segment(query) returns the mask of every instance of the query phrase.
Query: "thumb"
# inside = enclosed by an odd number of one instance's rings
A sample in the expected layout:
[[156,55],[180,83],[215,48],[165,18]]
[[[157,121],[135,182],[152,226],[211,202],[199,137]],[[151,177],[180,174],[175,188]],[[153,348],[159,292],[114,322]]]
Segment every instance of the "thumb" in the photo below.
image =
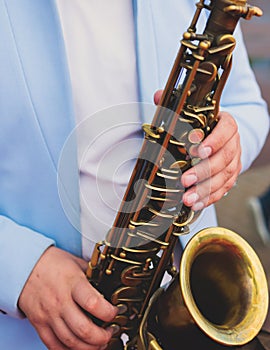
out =
[[118,309],[110,303],[90,284],[86,278],[81,280],[81,282],[75,285],[72,291],[72,296],[74,301],[78,304],[85,310],[97,318],[106,322],[109,322],[114,319],[117,314]]

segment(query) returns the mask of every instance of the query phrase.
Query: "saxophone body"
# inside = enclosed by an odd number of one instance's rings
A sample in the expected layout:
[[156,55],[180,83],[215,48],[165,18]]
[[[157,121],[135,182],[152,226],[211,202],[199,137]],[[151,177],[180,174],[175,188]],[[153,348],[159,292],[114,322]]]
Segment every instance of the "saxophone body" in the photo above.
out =
[[[203,230],[193,237],[184,251],[178,274],[173,264],[173,253],[179,237],[189,232],[189,225],[199,215],[183,204],[182,197],[185,190],[181,184],[181,174],[200,161],[194,151],[213,129],[218,122],[219,101],[232,65],[232,53],[236,43],[232,34],[241,16],[248,19],[255,15],[261,15],[261,10],[246,4],[246,0],[200,0],[196,5],[196,10],[190,26],[183,35],[181,45],[151,124],[143,124],[145,136],[141,150],[115,221],[104,241],[96,244],[87,272],[87,278],[111,303],[118,306],[122,311],[112,323],[117,331],[106,349],[111,350],[172,350],[182,343],[184,348],[196,349],[196,345],[190,345],[189,341],[195,339],[206,339],[206,349],[211,349],[211,344],[239,345],[250,341],[259,331],[266,316],[268,301],[267,282],[260,262],[251,247],[235,233],[219,227]],[[209,16],[203,33],[197,34],[196,27],[202,10],[209,11]],[[159,287],[166,271],[172,276],[172,282],[164,288]],[[128,339],[126,346],[121,340],[123,333]]]

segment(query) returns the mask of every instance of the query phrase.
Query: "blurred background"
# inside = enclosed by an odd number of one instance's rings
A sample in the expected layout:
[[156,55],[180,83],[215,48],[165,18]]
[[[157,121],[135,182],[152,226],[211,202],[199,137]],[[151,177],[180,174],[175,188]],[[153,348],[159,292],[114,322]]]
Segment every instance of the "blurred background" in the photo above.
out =
[[[269,136],[262,151],[249,170],[240,176],[235,187],[217,204],[217,210],[219,225],[236,231],[248,241],[257,253],[265,269],[270,287],[270,246],[265,246],[258,235],[254,224],[253,217],[247,204],[249,197],[260,195],[270,184],[270,136]],[[251,64],[253,68],[258,82],[262,90],[263,95],[270,108],[270,0],[248,0],[249,4],[258,6],[263,10],[264,14],[262,18],[254,18],[250,21],[241,20],[241,24],[249,55]]]

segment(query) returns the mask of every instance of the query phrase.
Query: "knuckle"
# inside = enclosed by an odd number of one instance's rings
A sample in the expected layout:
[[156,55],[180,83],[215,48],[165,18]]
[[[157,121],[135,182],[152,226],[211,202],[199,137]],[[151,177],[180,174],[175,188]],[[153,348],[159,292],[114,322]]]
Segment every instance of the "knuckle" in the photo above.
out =
[[108,343],[110,342],[108,341],[110,341],[112,337],[111,333],[109,333],[109,332],[104,330],[104,335],[103,344],[101,345],[104,345]]
[[236,181],[237,177],[236,173],[235,175],[230,178],[227,183],[227,184],[228,189],[226,190],[230,190],[234,185]]
[[224,181],[225,179],[224,183],[225,182],[229,181],[233,176],[234,178],[235,171],[234,167],[230,166],[229,166],[225,168],[224,175]]
[[95,310],[99,308],[100,304],[100,301],[98,295],[92,293],[87,296],[86,297],[84,303],[84,308],[89,311]]
[[223,196],[223,191],[217,191],[213,193],[212,193],[209,198],[207,205],[210,205],[215,203],[219,201]]
[[89,339],[91,334],[91,332],[89,332],[89,326],[88,326],[84,323],[79,323],[77,326],[77,332],[80,338],[83,339]]
[[41,339],[46,346],[49,350],[61,350],[60,346],[59,348],[59,343],[54,339],[56,338],[48,337],[48,334],[46,333],[46,329],[39,329],[38,331]]
[[76,349],[77,343],[77,341],[73,338],[75,337],[65,337],[62,342],[69,348],[72,349]]
[[234,184],[229,182],[225,184],[223,188],[223,192],[221,198],[224,194],[225,193],[229,192],[232,187],[232,185]]
[[228,171],[224,176],[223,182],[222,186],[220,186],[219,190],[223,192],[223,194],[229,191],[232,187],[235,181],[235,172],[232,172]]
[[85,327],[87,328],[82,328],[79,330],[78,331],[78,335],[81,340],[88,344],[96,344],[96,346],[103,346],[109,342],[111,338],[111,334],[104,329],[103,328],[99,328],[94,330],[93,329],[89,331],[89,327]]
[[233,152],[230,150],[226,148],[228,147],[224,147],[222,150],[222,154],[223,160],[224,165],[226,166],[231,163],[232,160],[234,156],[233,157]]
[[116,316],[117,315],[117,311],[116,308],[109,304],[108,307],[109,305],[106,316],[106,321],[109,322],[113,320]]
[[209,162],[204,162],[195,167],[194,166],[194,171],[196,175],[199,180],[200,181],[201,181],[210,177],[211,173],[210,165]]
[[28,317],[30,322],[34,325],[36,326],[34,327],[41,327],[46,325],[47,323],[47,317],[44,316],[46,315],[38,313],[40,314],[34,314],[29,317]]
[[216,202],[221,198],[221,194],[220,196],[219,192],[215,192],[211,194],[209,200],[210,203],[208,204],[211,204]]

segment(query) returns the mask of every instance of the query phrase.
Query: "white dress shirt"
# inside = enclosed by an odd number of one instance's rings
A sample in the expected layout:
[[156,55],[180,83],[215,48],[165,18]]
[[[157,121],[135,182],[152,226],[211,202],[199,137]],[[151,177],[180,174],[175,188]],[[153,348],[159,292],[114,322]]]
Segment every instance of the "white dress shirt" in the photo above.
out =
[[134,102],[138,101],[137,90],[135,43],[133,23],[132,2],[128,0],[115,0],[113,6],[108,6],[108,0],[75,0],[71,1],[57,0],[68,60],[75,109],[77,141],[78,145],[78,163],[80,175],[81,222],[83,242],[83,257],[89,258],[92,244],[103,239],[106,233],[112,224],[132,170],[141,144],[141,124],[138,107]]

